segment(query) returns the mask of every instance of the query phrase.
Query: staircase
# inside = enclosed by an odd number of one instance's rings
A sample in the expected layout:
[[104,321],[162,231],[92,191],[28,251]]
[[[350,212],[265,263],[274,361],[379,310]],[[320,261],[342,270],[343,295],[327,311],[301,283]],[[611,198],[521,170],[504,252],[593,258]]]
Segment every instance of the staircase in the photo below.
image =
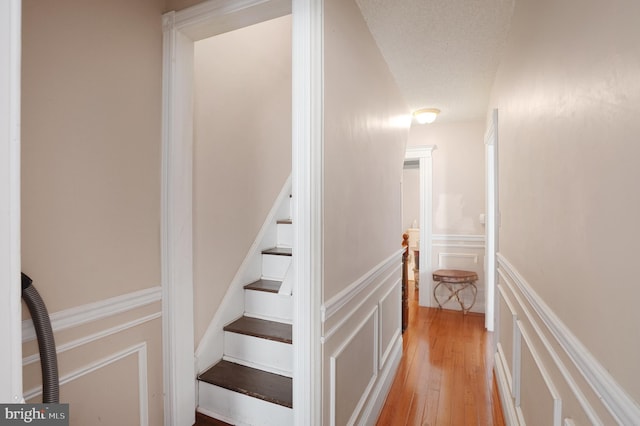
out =
[[224,349],[222,359],[198,377],[199,404],[198,411],[215,418],[236,425],[274,425],[281,426],[293,424],[292,398],[292,368],[293,360],[292,337],[292,315],[293,311],[290,281],[293,275],[290,270],[292,256],[293,226],[290,218],[276,221],[277,246],[261,252],[262,274],[260,279],[244,286],[244,315],[224,327]]

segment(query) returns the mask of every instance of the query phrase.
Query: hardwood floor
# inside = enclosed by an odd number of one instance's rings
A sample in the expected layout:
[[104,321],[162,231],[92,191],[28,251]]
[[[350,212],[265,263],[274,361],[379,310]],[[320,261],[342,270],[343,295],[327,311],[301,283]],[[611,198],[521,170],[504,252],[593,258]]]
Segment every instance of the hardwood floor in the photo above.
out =
[[410,281],[409,326],[403,337],[403,357],[389,394],[377,423],[378,426],[426,425],[473,425],[486,426],[490,425],[503,426],[504,422],[495,380],[493,376],[492,335],[484,330],[484,315],[470,313],[463,316],[461,312],[417,307],[417,294]]

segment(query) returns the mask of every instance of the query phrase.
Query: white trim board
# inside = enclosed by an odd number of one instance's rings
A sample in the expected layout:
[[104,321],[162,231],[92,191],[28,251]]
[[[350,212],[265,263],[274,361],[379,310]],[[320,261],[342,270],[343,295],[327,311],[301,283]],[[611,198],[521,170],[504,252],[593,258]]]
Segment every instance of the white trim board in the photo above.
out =
[[20,152],[21,56],[21,0],[7,0],[0,2],[0,168],[0,244],[0,294],[2,298],[2,306],[0,310],[0,340],[4,348],[0,351],[0,401],[18,403],[22,401],[22,370],[21,366],[22,348],[20,331],[21,317],[21,294],[20,277],[21,265],[20,232],[21,225],[20,200]]
[[[51,325],[54,332],[61,331],[66,329],[80,326],[87,323],[132,310],[161,300],[162,292],[162,288],[158,286],[114,297],[97,302],[90,303],[56,312],[50,315]],[[29,319],[22,321],[22,342],[25,343],[36,339],[36,335],[32,320]]]
[[397,263],[399,265],[401,262],[401,256],[404,249],[400,249],[381,262],[347,287],[334,296],[321,306],[321,321],[325,322],[338,312],[341,308],[365,290],[370,294],[372,290],[367,288],[384,272]]
[[[115,334],[125,331],[129,329],[161,317],[161,312],[156,312],[128,322],[85,336],[57,346],[56,349],[56,353],[60,354],[84,345]],[[40,359],[39,353],[36,353],[23,358],[23,366],[25,366],[39,361]]]
[[422,225],[420,229],[420,252],[421,252],[419,269],[420,271],[420,281],[426,291],[419,291],[419,306],[432,306],[431,296],[433,285],[430,277],[432,270],[432,220],[433,202],[432,198],[433,188],[433,162],[432,153],[437,147],[436,145],[408,146],[405,152],[405,160],[419,160],[420,170],[420,222]]
[[634,401],[569,329],[540,297],[503,255],[497,253],[498,266],[505,272],[523,295],[558,343],[569,357],[612,416],[621,424],[634,424],[640,417],[640,405]]
[[293,333],[294,344],[294,424],[321,424],[321,397],[320,312],[322,281],[322,241],[323,41],[323,0],[210,0],[179,12],[170,12],[164,15],[162,194],[162,227],[163,345],[165,400],[165,424],[192,424],[196,406],[193,342],[193,321],[190,314],[193,294],[191,198],[192,186],[192,117],[193,41],[214,35],[218,25],[224,25],[223,30],[242,27],[292,12],[292,177],[294,237],[294,266],[295,273]]
[[[139,407],[140,426],[148,426],[148,400],[147,347],[146,341],[140,343],[118,352],[95,362],[91,363],[60,378],[60,386],[61,386],[125,358],[136,353],[138,360]],[[38,386],[24,393],[24,399],[28,400],[42,394],[42,387]]]

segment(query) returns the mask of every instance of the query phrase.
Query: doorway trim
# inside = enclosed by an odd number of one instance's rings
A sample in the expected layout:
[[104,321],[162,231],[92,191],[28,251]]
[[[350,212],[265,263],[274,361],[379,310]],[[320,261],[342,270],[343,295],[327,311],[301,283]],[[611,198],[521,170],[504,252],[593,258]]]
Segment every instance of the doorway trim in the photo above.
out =
[[419,276],[420,287],[419,294],[419,305],[428,307],[432,306],[432,302],[431,297],[433,284],[431,279],[432,265],[432,248],[433,226],[432,221],[433,213],[433,202],[432,198],[433,188],[433,164],[432,153],[437,147],[436,145],[408,146],[405,153],[405,160],[418,160],[420,173],[420,240],[419,247],[420,251],[419,268],[420,273]]
[[178,12],[172,11],[163,15],[163,107],[162,130],[161,227],[161,266],[163,297],[163,367],[165,402],[165,425],[194,424],[197,400],[194,352],[193,291],[192,159],[193,153],[193,63],[194,41],[289,14],[293,15],[292,42],[292,87],[293,91],[292,146],[294,205],[293,215],[295,256],[293,261],[298,281],[294,290],[294,376],[294,424],[315,424],[321,419],[321,361],[319,348],[322,253],[321,239],[322,233],[322,123],[322,0],[210,0]]
[[11,0],[0,3],[0,82],[0,171],[0,229],[0,296],[4,301],[0,310],[0,340],[6,348],[0,352],[0,401],[10,403],[19,403],[23,401],[22,366],[21,292],[20,277],[21,266],[20,231],[20,108],[21,94],[20,90],[21,64],[21,0]]
[[498,195],[498,109],[493,109],[487,124],[487,129],[484,140],[485,144],[485,168],[486,172],[485,183],[486,202],[485,239],[485,284],[486,288],[485,307],[485,328],[489,331],[494,331],[498,313],[495,308],[496,268],[496,254],[498,250],[498,230],[500,221]]

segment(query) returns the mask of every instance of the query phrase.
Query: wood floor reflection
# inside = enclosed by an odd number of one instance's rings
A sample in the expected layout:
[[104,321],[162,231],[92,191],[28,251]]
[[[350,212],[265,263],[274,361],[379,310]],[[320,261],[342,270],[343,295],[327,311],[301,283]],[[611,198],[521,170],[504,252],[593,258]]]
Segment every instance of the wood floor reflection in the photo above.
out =
[[377,423],[378,426],[425,425],[477,425],[481,426],[504,425],[497,389],[493,374],[492,335],[484,330],[484,315],[470,313],[464,317],[461,312],[417,307],[417,292],[410,281],[409,316],[409,326],[403,337],[403,357],[389,394]]

